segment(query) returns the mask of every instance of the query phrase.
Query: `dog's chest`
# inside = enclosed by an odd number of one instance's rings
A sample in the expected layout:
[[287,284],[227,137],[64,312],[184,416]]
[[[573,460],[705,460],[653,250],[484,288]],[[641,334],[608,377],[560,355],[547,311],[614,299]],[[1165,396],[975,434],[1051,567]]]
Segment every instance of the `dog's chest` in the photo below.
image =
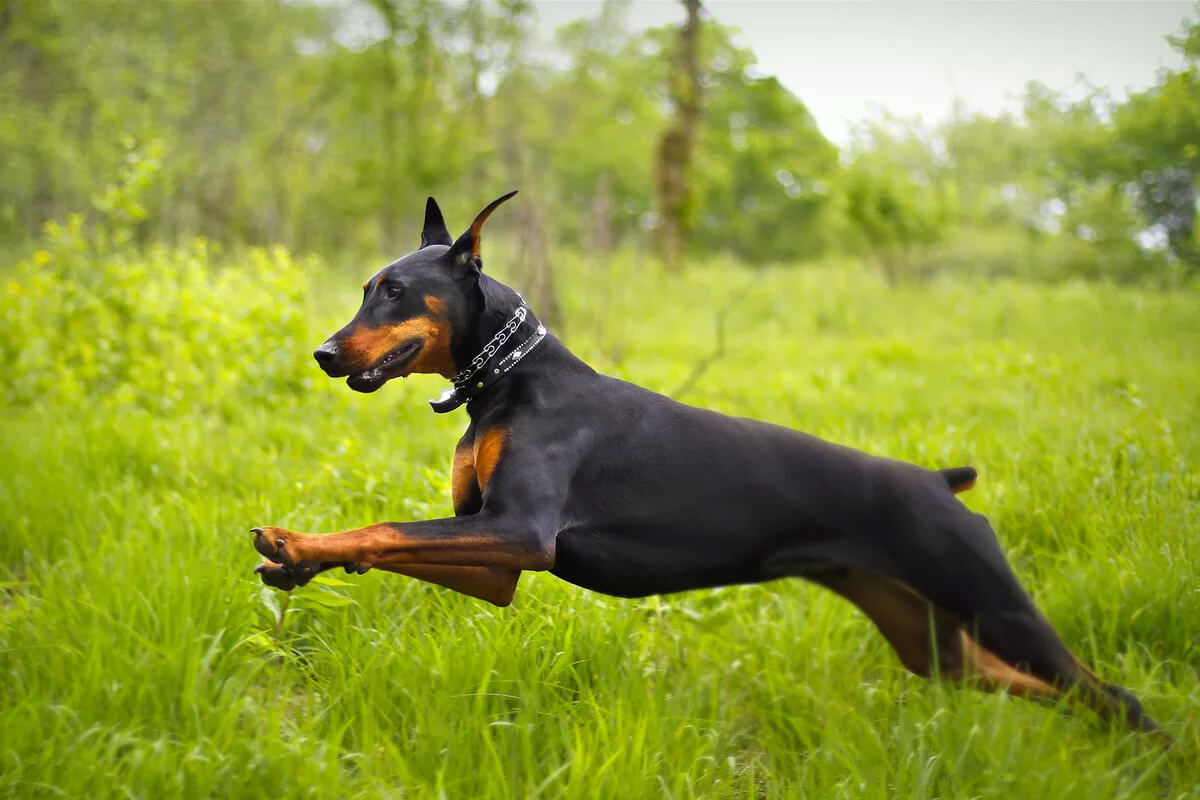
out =
[[508,427],[494,426],[485,430],[469,434],[460,441],[455,451],[452,473],[452,500],[457,513],[475,513],[490,482],[508,440]]

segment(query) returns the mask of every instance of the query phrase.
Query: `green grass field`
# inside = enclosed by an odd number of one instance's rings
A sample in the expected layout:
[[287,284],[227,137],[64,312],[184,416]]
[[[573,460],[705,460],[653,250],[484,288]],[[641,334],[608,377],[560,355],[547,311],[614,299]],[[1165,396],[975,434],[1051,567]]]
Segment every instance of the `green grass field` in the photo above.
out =
[[[547,575],[526,574],[511,607],[503,609],[378,570],[360,578],[338,572],[290,595],[263,588],[247,529],[257,523],[323,531],[450,514],[448,467],[466,414],[432,415],[425,401],[443,388],[440,379],[415,378],[366,397],[323,377],[309,352],[357,307],[358,285],[372,267],[336,277],[318,270],[295,292],[296,321],[203,351],[206,326],[261,304],[253,286],[190,322],[198,368],[217,370],[210,387],[141,399],[172,384],[179,356],[146,356],[136,384],[56,388],[76,370],[50,347],[39,394],[6,406],[0,443],[0,795],[18,797],[812,798],[1200,798],[1200,297],[1088,285],[938,282],[893,289],[848,264],[754,272],[715,262],[675,280],[627,259],[605,269],[574,263],[557,276],[568,315],[567,343],[600,368],[660,391],[672,392],[715,343],[714,314],[740,287],[748,286],[728,314],[726,354],[682,400],[793,427],[925,466],[976,465],[982,478],[965,502],[990,517],[1022,578],[1066,641],[1103,676],[1129,687],[1179,742],[1172,752],[1093,718],[911,678],[872,626],[852,605],[797,580],[628,602],[585,592]],[[287,389],[274,384],[279,358],[300,376]],[[23,360],[14,380],[34,380]]]

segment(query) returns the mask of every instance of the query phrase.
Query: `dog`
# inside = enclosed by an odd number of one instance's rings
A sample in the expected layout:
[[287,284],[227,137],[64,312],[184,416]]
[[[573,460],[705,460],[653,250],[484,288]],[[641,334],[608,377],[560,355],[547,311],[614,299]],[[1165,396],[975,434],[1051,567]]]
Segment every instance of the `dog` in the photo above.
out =
[[1134,729],[1166,736],[1129,691],[1100,679],[1075,657],[1018,582],[986,517],[970,512],[954,495],[973,486],[977,472],[969,467],[933,470],[856,451],[791,429],[685,405],[635,385],[599,374],[574,354],[540,322],[518,292],[483,273],[480,246],[485,221],[514,191],[489,204],[462,235],[452,240],[436,201],[428,199],[419,249],[385,267],[364,283],[362,304],[351,321],[316,349],[314,357],[329,377],[346,377],[351,390],[372,393],[394,378],[416,373],[439,373],[452,383],[432,409],[443,414],[465,405],[470,421],[454,452],[452,489],[455,517],[385,524],[318,536],[269,527],[252,528],[255,549],[266,559],[256,570],[266,584],[286,590],[303,585],[320,571],[337,567],[362,574],[372,567],[421,579],[504,607],[512,601],[522,570],[543,570],[592,591],[629,598],[794,576],[820,584],[852,602],[871,619],[910,672],[1045,701],[1075,700]]

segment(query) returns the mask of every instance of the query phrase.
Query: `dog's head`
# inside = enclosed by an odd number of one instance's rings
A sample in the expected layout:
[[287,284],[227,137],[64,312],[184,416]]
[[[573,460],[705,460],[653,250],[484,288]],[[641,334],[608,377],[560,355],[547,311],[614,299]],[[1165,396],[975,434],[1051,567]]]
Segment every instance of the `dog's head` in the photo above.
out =
[[358,392],[374,392],[390,379],[416,373],[438,373],[449,379],[460,369],[455,357],[479,307],[477,288],[481,270],[480,241],[484,222],[499,205],[516,194],[515,190],[489,204],[475,219],[470,228],[457,239],[452,241],[440,210],[432,196],[428,199],[419,250],[386,266],[363,285],[363,302],[353,319],[316,349],[314,357],[329,377],[348,377],[347,384]]

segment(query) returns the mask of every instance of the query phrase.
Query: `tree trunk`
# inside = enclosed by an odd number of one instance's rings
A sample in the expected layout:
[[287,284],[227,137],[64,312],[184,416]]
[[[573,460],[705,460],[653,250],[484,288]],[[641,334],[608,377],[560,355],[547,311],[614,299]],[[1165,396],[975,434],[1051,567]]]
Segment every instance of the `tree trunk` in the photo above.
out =
[[692,211],[690,172],[702,103],[702,88],[698,56],[700,21],[700,0],[682,0],[688,14],[681,29],[675,67],[669,79],[674,116],[661,137],[657,153],[656,186],[658,213],[657,243],[661,257],[672,270],[680,270]]
[[524,273],[529,305],[546,325],[553,329],[560,338],[564,337],[564,318],[558,302],[553,279],[553,271],[548,251],[547,234],[543,213],[542,195],[526,165],[522,170],[526,175],[524,185],[533,189],[523,192],[526,201],[518,206],[519,262]]
[[498,91],[507,113],[500,119],[499,140],[499,154],[509,176],[511,187],[520,187],[522,200],[516,204],[517,218],[517,271],[529,305],[544,323],[562,338],[565,321],[554,286],[553,265],[549,254],[547,212],[553,189],[541,179],[544,172],[534,168],[534,156],[526,121],[521,112],[520,100],[531,95],[531,69],[525,55],[527,40],[522,18],[528,11],[526,6],[516,3],[504,5],[510,30],[509,48],[505,82]]
[[397,114],[399,80],[395,60],[396,38],[399,28],[399,14],[391,0],[371,0],[374,6],[385,19],[387,26],[387,37],[378,44],[379,58],[380,93],[382,101],[379,108],[379,148],[383,190],[378,214],[379,236],[379,249],[383,252],[391,252],[398,243],[396,239],[396,201],[391,187],[395,186],[398,178],[398,169],[396,153],[399,125]]

